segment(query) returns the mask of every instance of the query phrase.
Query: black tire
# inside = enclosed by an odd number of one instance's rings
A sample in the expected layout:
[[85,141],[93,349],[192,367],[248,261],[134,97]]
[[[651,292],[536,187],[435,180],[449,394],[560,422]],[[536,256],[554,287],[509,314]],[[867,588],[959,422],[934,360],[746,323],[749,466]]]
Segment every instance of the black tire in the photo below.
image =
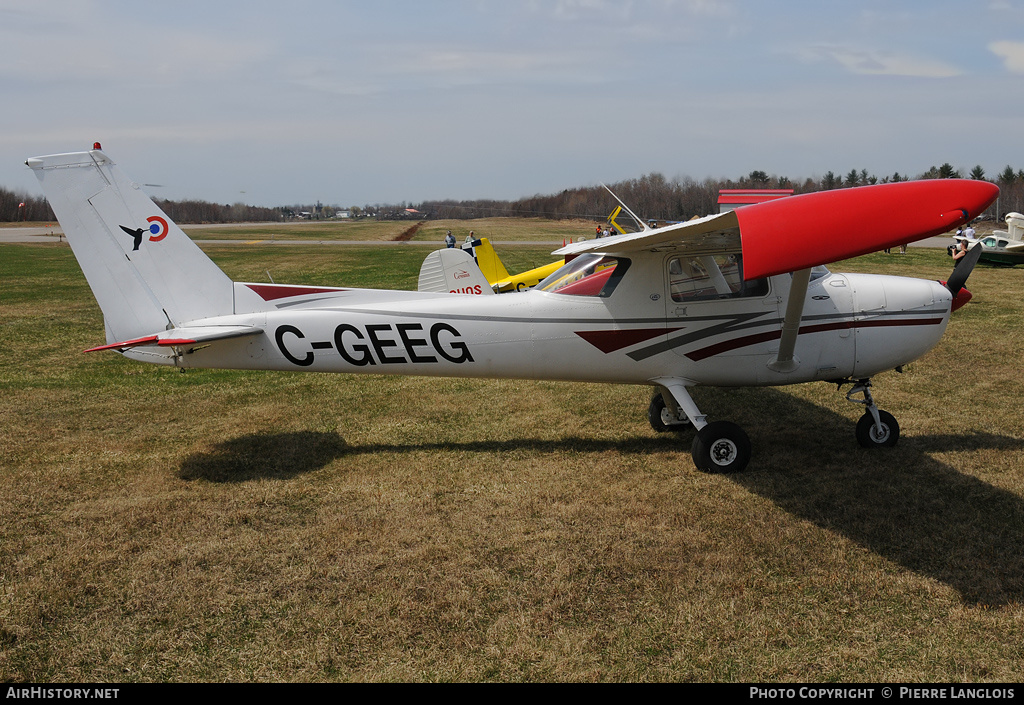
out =
[[735,424],[727,421],[716,421],[708,424],[698,431],[693,443],[692,454],[696,467],[703,472],[726,473],[739,472],[745,469],[751,457],[751,444],[749,438],[742,428]]
[[875,428],[874,419],[870,412],[865,412],[856,425],[856,437],[859,444],[863,447],[868,448],[891,447],[896,445],[899,437],[899,426],[895,418],[888,412],[879,409],[879,420],[881,424],[881,429]]
[[671,411],[665,403],[661,393],[655,393],[650,403],[647,414],[648,420],[652,428],[658,433],[675,432],[684,430],[691,425],[689,421],[681,422],[675,420]]

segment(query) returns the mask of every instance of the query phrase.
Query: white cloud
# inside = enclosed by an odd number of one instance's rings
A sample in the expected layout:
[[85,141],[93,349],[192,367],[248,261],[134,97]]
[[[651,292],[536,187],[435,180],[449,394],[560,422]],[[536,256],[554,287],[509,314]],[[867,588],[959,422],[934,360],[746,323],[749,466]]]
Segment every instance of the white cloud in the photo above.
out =
[[837,45],[818,45],[801,50],[797,53],[806,60],[817,62],[828,60],[835,62],[851,73],[862,75],[884,75],[929,78],[947,78],[962,75],[962,71],[951,65],[936,59],[884,51]]
[[1024,73],[1024,42],[1002,41],[995,41],[988,45],[989,50],[1001,58],[1006,69],[1013,73]]

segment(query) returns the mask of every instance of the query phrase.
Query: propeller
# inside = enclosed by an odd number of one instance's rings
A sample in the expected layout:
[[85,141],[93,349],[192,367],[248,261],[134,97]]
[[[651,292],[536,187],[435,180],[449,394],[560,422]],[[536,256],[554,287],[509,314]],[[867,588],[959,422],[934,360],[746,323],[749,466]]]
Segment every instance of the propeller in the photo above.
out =
[[980,243],[977,243],[967,251],[964,257],[960,259],[946,283],[946,287],[951,293],[955,299],[965,284],[968,278],[979,259],[982,252],[982,247]]

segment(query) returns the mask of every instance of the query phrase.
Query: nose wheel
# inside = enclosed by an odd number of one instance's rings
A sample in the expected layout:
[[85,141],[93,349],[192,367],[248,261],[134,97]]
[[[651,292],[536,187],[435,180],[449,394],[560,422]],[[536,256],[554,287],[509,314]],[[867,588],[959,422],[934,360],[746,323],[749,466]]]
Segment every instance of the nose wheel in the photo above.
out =
[[899,433],[899,425],[891,414],[882,410],[876,410],[879,418],[877,422],[869,410],[858,420],[855,433],[859,444],[863,447],[869,448],[880,447],[891,447],[897,444]]
[[[869,379],[857,381],[846,396],[847,400],[856,403],[866,405],[866,410],[856,425],[855,434],[858,442],[862,447],[869,448],[890,447],[895,446],[898,440],[900,431],[898,423],[892,414],[877,408],[870,391],[871,384]],[[862,394],[864,399],[855,399],[851,397],[856,394]]]

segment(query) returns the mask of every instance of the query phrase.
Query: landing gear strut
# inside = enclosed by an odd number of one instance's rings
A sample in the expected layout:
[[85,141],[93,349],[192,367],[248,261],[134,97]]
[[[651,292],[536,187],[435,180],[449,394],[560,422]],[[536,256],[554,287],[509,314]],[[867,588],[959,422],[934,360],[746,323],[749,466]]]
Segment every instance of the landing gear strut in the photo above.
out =
[[[866,405],[866,411],[857,423],[855,433],[859,444],[866,448],[891,447],[896,445],[899,437],[899,426],[895,418],[888,412],[878,409],[874,402],[870,391],[871,383],[869,379],[864,379],[856,381],[853,387],[846,395],[847,400],[856,403]],[[864,399],[855,399],[851,397],[856,394],[862,394]]]
[[737,424],[726,421],[708,422],[705,415],[701,414],[689,393],[683,380],[672,378],[660,378],[653,381],[658,385],[659,390],[655,395],[648,410],[648,418],[653,428],[659,432],[681,430],[692,425],[697,431],[692,448],[693,461],[698,469],[705,472],[729,473],[743,471],[751,458],[751,443],[746,433]]

